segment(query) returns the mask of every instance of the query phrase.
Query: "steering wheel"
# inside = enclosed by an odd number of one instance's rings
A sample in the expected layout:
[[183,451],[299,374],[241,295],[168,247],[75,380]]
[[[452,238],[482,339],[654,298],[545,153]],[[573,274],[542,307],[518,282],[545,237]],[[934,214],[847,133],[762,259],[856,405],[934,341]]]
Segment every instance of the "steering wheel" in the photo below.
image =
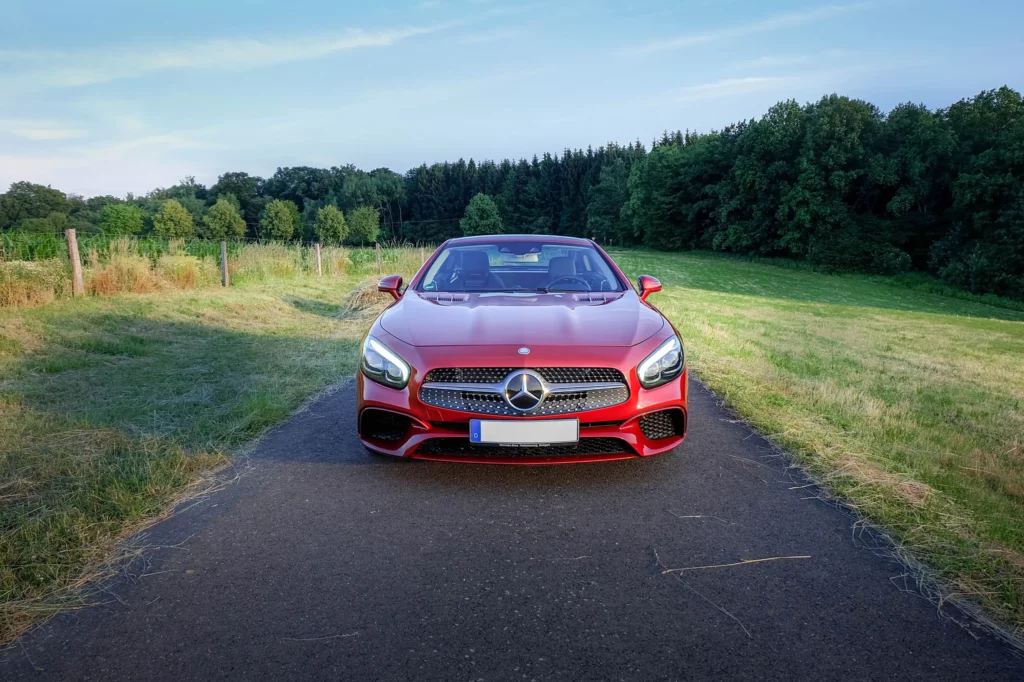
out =
[[591,291],[602,291],[609,290],[612,288],[604,276],[595,272],[588,272],[580,275],[579,276],[586,280]]
[[562,282],[575,283],[583,286],[585,291],[591,291],[591,284],[581,277],[577,276],[564,276],[556,279],[549,283],[546,288],[549,289],[555,288],[555,285]]

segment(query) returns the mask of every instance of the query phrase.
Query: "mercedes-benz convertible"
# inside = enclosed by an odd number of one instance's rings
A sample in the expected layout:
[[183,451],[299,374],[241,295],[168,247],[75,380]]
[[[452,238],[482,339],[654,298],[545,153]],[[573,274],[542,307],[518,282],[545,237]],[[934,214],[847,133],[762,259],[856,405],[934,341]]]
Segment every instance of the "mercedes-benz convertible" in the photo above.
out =
[[465,462],[566,463],[649,457],[680,446],[687,432],[687,371],[683,340],[669,321],[646,300],[662,286],[653,276],[639,276],[636,290],[609,256],[593,240],[537,235],[500,235],[452,239],[438,247],[404,289],[401,275],[386,276],[377,287],[396,299],[374,322],[363,342],[358,377],[358,429],[361,442],[373,453],[409,458]]

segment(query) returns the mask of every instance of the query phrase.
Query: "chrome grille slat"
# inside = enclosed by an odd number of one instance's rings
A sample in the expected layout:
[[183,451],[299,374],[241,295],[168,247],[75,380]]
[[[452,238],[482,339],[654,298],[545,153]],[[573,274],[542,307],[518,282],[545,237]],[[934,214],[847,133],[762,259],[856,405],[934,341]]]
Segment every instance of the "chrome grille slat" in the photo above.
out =
[[[621,372],[613,369],[595,368],[540,368],[531,370],[546,377],[568,378],[595,377],[590,381],[553,381],[547,384],[548,394],[543,403],[535,409],[526,412],[515,409],[506,401],[504,394],[504,381],[508,375],[522,368],[450,368],[428,372],[419,393],[420,400],[427,405],[469,413],[505,416],[546,416],[588,411],[621,404],[629,399],[629,389]],[[609,378],[621,379],[617,381],[602,380]],[[439,381],[450,377],[453,381]]]
[[[549,383],[625,383],[626,379],[620,371],[614,368],[568,367],[540,367],[531,369],[539,374]],[[424,379],[424,383],[499,383],[512,372],[523,367],[463,367],[459,368],[436,368],[429,371]]]

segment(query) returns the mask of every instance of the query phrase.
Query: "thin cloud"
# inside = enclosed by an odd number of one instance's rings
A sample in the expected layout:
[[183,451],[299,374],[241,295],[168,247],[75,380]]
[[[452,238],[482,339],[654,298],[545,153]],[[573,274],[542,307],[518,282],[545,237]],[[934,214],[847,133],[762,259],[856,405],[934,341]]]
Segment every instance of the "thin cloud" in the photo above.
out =
[[814,55],[803,54],[777,55],[767,55],[754,59],[737,62],[734,66],[739,69],[773,68],[813,63],[817,63],[823,60],[835,60],[847,57],[852,53],[845,50],[837,49],[831,49]]
[[771,77],[757,77],[729,78],[707,83],[684,87],[674,90],[670,94],[678,101],[702,100],[733,96],[758,91],[791,85],[800,81],[798,76],[773,76]]
[[464,36],[459,42],[465,44],[475,44],[488,43],[517,38],[521,37],[524,33],[523,29],[519,28],[509,28]]
[[853,4],[839,5],[827,5],[800,12],[787,13],[756,22],[707,32],[682,35],[672,38],[652,41],[635,47],[630,50],[642,54],[692,47],[745,37],[751,35],[814,23],[872,7],[873,2],[858,2]]
[[0,135],[10,135],[34,141],[44,141],[61,140],[85,137],[88,133],[83,130],[55,122],[17,119],[0,119]]
[[413,37],[425,35],[458,25],[454,22],[432,26],[411,27],[374,31],[351,29],[335,35],[296,37],[280,40],[263,40],[247,38],[221,39],[151,48],[126,47],[82,52],[44,53],[6,51],[5,58],[12,61],[35,61],[35,68],[0,81],[15,82],[26,86],[75,87],[109,82],[120,79],[138,77],[161,71],[199,69],[242,70],[323,58],[344,51],[374,47],[385,47]]
[[637,100],[639,104],[648,108],[659,108],[675,105],[682,102],[689,102],[711,100],[768,91],[781,91],[805,84],[815,78],[815,74],[804,74],[802,75],[772,76],[751,76],[739,78],[728,78],[676,88]]

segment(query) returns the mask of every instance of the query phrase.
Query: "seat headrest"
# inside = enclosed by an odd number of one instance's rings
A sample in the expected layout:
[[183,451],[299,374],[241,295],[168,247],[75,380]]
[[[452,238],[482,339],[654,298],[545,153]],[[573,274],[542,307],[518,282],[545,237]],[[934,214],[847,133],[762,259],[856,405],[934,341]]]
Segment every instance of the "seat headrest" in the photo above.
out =
[[481,250],[470,250],[463,252],[462,261],[462,268],[464,275],[487,275],[490,271],[489,258],[486,252]]
[[574,276],[577,274],[575,264],[571,257],[563,256],[551,258],[548,265],[548,269],[549,281],[555,281],[562,278]]

